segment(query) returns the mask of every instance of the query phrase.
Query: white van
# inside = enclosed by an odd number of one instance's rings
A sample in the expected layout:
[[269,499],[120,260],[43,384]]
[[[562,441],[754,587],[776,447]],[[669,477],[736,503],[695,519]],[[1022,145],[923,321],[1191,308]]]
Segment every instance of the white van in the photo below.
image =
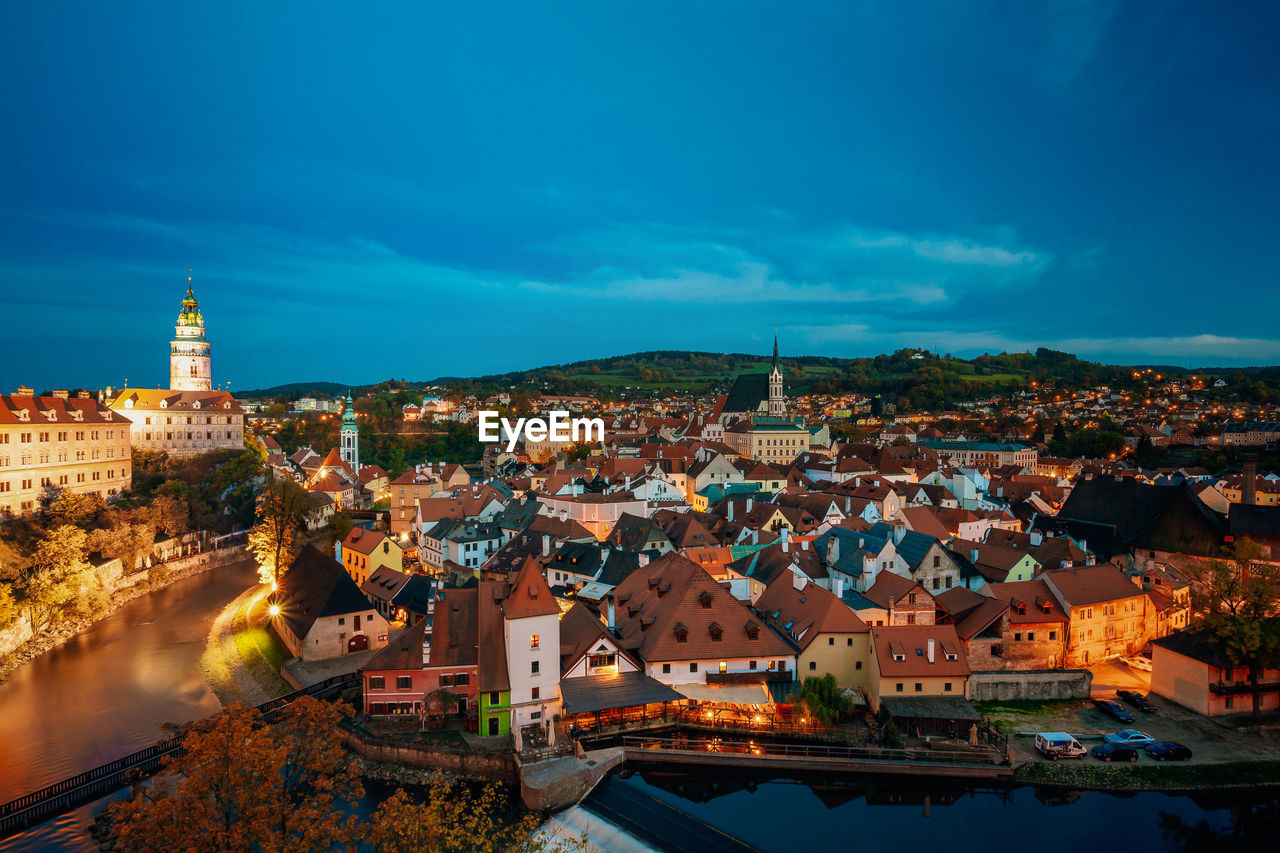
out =
[[1043,755],[1051,760],[1055,760],[1059,758],[1077,758],[1082,759],[1087,754],[1087,750],[1070,734],[1063,732],[1042,732],[1035,735],[1035,748]]

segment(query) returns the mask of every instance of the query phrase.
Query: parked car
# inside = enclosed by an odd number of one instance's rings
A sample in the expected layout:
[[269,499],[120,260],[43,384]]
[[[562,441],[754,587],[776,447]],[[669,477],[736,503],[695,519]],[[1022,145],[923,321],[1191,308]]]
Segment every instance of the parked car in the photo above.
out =
[[1135,691],[1125,690],[1117,691],[1117,697],[1121,699],[1130,705],[1145,713],[1152,713],[1156,710],[1155,706],[1150,703],[1145,696]]
[[1148,734],[1137,730],[1130,729],[1126,729],[1114,733],[1105,735],[1103,739],[1107,742],[1135,747],[1143,747],[1155,742],[1155,738]]
[[1134,721],[1134,716],[1116,701],[1104,699],[1094,699],[1093,704],[1099,710],[1119,722],[1126,723],[1130,723]]
[[1145,752],[1155,760],[1188,760],[1193,756],[1190,748],[1176,742],[1162,741],[1145,746]]
[[1145,672],[1152,672],[1153,668],[1152,662],[1149,658],[1138,655],[1120,658],[1124,663],[1130,667]]
[[1136,762],[1138,758],[1138,752],[1136,748],[1115,742],[1105,742],[1093,747],[1091,751],[1095,758],[1108,762],[1117,761]]
[[1070,734],[1063,732],[1040,732],[1035,737],[1035,748],[1043,755],[1051,760],[1056,760],[1060,758],[1083,758],[1087,753],[1086,749]]

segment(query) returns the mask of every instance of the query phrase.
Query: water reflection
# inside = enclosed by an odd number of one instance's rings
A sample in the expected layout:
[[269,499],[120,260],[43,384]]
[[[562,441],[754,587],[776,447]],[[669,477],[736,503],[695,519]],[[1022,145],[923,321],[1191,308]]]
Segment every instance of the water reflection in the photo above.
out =
[[[190,578],[131,602],[68,643],[17,670],[0,688],[0,802],[107,762],[148,745],[163,736],[162,725],[200,719],[214,714],[221,707],[207,685],[199,663],[213,618],[255,579],[253,564],[248,559]],[[99,804],[85,807],[0,844],[0,851],[30,849],[93,850],[84,830]]]

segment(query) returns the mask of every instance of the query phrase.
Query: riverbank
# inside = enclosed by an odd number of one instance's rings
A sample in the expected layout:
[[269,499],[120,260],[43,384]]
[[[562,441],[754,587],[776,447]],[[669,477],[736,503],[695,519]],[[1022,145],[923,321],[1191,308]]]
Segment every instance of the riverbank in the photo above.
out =
[[167,562],[135,574],[131,583],[110,593],[106,604],[100,611],[65,621],[32,637],[0,661],[0,684],[20,667],[63,645],[130,602],[182,580],[243,559],[250,559],[240,547],[202,553]]
[[1087,757],[1078,761],[1028,762],[1015,769],[1012,781],[1019,784],[1114,793],[1159,792],[1177,794],[1211,790],[1236,789],[1280,791],[1280,761],[1272,759],[1193,764],[1117,764],[1103,763]]
[[267,624],[266,600],[269,588],[256,583],[230,602],[213,621],[200,662],[206,681],[223,707],[238,703],[250,707],[258,705],[294,690],[280,675],[280,666],[288,652]]

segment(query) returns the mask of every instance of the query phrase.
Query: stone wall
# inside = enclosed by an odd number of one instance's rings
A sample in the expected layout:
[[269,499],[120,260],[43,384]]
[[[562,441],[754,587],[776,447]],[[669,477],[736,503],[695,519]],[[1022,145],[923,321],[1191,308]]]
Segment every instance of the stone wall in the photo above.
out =
[[968,698],[975,701],[1043,700],[1082,698],[1089,698],[1092,679],[1092,673],[1087,670],[1073,670],[1025,671],[976,671],[971,674],[968,684]]
[[366,737],[351,732],[346,739],[346,746],[366,760],[430,770],[437,770],[468,779],[490,780],[513,784],[518,781],[517,768],[514,756],[509,753],[494,753],[478,752],[462,749],[434,748],[401,744],[379,738]]

